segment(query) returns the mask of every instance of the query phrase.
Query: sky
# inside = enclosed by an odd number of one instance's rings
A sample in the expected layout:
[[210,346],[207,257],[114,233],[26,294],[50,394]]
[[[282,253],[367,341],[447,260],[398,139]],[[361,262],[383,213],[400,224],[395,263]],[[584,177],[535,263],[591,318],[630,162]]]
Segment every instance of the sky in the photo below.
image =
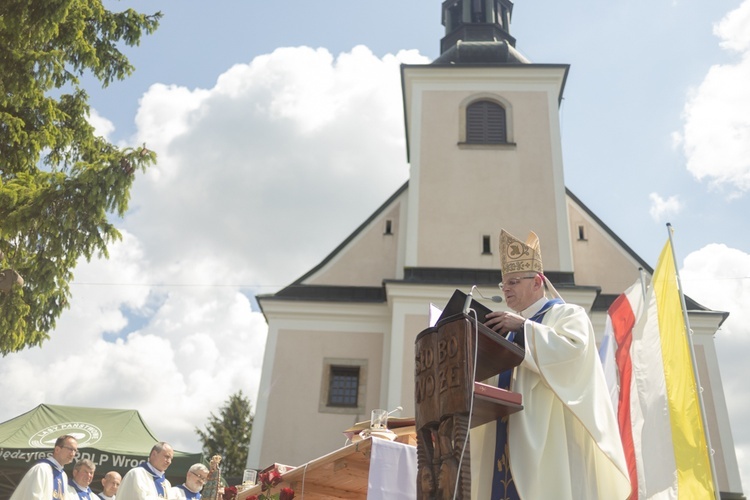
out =
[[[278,290],[314,267],[408,179],[399,64],[428,63],[439,55],[441,0],[383,0],[370,4],[338,0],[328,2],[233,0],[107,0],[107,7],[164,13],[159,30],[127,53],[137,70],[130,78],[103,89],[87,78],[93,122],[101,134],[123,147],[145,144],[159,155],[158,164],[136,178],[127,215],[116,223],[124,238],[111,246],[110,260],[82,261],[76,269],[71,305],[44,346],[5,356],[0,363],[1,422],[43,403],[138,409],[157,436],[188,452],[200,450],[195,430],[234,393],[241,389],[255,407],[267,327],[253,296]],[[566,186],[653,268],[672,224],[677,260],[686,294],[707,307],[731,313],[714,338],[744,486],[750,486],[750,401],[744,383],[750,376],[750,242],[748,218],[750,202],[750,0],[635,0],[631,2],[516,0],[511,28],[518,50],[534,63],[571,64],[560,112]]]

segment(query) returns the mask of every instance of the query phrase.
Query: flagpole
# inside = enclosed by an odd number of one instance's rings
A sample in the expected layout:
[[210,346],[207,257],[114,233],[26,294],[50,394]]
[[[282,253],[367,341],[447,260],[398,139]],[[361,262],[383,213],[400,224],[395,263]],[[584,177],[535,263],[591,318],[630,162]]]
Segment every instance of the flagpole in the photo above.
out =
[[647,289],[645,275],[645,271],[642,266],[638,268],[639,272],[639,277],[641,286],[642,294],[643,299],[645,304],[647,293]]
[[720,500],[720,495],[714,459],[714,453],[710,438],[703,397],[703,391],[698,371],[689,319],[675,252],[672,235],[673,231],[671,223],[667,223],[668,234],[672,255],[683,316],[686,329],[686,334],[696,386],[703,427],[707,448],[714,489],[714,495],[716,500]]

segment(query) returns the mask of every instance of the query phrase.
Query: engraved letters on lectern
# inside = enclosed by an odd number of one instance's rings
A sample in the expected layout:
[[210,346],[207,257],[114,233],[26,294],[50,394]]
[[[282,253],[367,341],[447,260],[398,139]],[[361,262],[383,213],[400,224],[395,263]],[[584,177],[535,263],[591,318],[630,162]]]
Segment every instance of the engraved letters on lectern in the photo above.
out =
[[[451,389],[459,387],[462,382],[463,359],[459,359],[459,343],[457,334],[445,339],[440,339],[434,347],[431,343],[423,343],[416,355],[416,403],[419,404],[426,399],[434,397],[436,389],[439,395]],[[432,369],[437,358],[437,370]]]

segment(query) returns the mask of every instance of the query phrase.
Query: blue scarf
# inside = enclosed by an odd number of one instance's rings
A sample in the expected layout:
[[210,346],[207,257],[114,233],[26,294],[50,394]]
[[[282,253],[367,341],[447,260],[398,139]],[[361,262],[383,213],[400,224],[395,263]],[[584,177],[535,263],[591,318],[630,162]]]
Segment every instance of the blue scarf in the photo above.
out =
[[164,484],[166,480],[163,475],[158,475],[152,471],[152,469],[148,466],[147,462],[143,462],[138,466],[145,469],[153,478],[157,494],[161,498],[167,498],[167,493]]
[[184,490],[186,498],[189,500],[197,500],[201,499],[201,495],[200,492],[193,492],[186,487],[186,485],[182,484],[177,487],[183,490]]
[[51,466],[53,475],[53,485],[52,500],[65,500],[65,482],[63,476],[63,472],[62,468],[58,468],[56,464],[50,460],[45,458],[46,459],[42,459],[37,463],[45,463]]
[[[511,472],[509,464],[508,425],[509,416],[506,416],[496,421],[496,433],[495,466],[493,476],[491,500],[520,500]],[[530,320],[541,324],[546,313],[553,305],[565,303],[560,298],[549,299],[540,310]],[[499,375],[498,387],[509,390],[513,370],[507,370]],[[507,337],[512,342],[516,335],[523,335],[523,332],[510,332]]]
[[79,498],[83,500],[90,500],[94,498],[93,493],[89,487],[82,489],[73,481],[70,485],[75,489],[77,493]]

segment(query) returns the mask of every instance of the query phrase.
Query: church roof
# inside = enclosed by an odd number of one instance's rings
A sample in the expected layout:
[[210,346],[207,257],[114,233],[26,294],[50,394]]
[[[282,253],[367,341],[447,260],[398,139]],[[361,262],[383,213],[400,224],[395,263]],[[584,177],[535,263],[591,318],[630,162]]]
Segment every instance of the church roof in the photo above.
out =
[[[395,202],[397,198],[408,190],[408,180],[330,253],[318,264],[292,283],[275,293],[258,295],[258,303],[262,309],[261,300],[317,301],[365,303],[382,303],[386,301],[385,284],[397,282],[431,285],[470,285],[495,284],[502,280],[500,269],[436,268],[404,268],[403,279],[384,279],[382,286],[363,286],[306,284],[308,280],[345,250],[350,243]],[[634,259],[649,275],[653,274],[653,268],[644,260],[574,194],[570,189],[566,188],[566,196],[590,217],[623,251]],[[607,309],[617,295],[599,293],[598,287],[575,285],[572,273],[549,271],[544,273],[558,289],[563,291],[567,288],[595,288],[598,294],[591,309],[601,311]],[[686,305],[690,311],[711,311],[707,308],[686,296]]]

